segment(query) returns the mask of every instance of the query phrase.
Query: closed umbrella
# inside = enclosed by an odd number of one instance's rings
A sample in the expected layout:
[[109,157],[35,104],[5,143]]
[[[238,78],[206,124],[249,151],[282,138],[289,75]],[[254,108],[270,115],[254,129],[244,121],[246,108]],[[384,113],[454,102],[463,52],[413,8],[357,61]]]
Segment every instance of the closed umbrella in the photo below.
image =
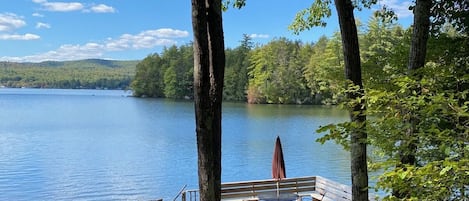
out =
[[275,145],[274,150],[272,164],[272,178],[277,180],[277,198],[279,195],[279,180],[286,178],[285,164],[283,156],[282,146],[281,143],[280,138],[281,137],[277,136]]
[[286,178],[285,166],[282,148],[281,142],[279,136],[277,136],[275,145],[274,150],[272,164],[272,178],[275,179],[280,180]]

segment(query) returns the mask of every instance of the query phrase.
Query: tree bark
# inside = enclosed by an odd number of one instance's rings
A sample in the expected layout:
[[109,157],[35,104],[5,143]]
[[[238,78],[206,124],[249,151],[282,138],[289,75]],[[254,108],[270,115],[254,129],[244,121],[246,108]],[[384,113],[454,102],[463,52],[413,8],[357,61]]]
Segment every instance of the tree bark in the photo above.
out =
[[[418,79],[422,77],[417,74],[416,70],[423,67],[425,63],[427,48],[427,42],[429,37],[430,23],[431,8],[432,4],[432,0],[417,0],[416,5],[414,11],[414,21],[412,38],[410,52],[409,56],[408,69],[409,75],[414,76]],[[412,114],[409,122],[411,126],[410,127],[406,134],[409,136],[410,141],[402,144],[407,147],[404,152],[400,156],[401,164],[414,165],[417,163],[415,154],[417,150],[415,139],[413,140],[414,131],[418,122],[417,118]],[[416,94],[421,94],[421,89],[419,88],[415,88]]]
[[[413,31],[408,63],[408,74],[418,79],[422,77],[417,74],[416,70],[423,67],[425,64],[427,49],[427,42],[429,37],[431,9],[432,5],[432,0],[417,0],[414,10],[414,18]],[[400,156],[400,166],[409,165],[415,165],[417,161],[415,154],[417,151],[416,138],[415,134],[416,126],[418,122],[418,118],[410,110],[411,116],[408,122],[410,127],[405,134],[408,140],[403,140]],[[398,198],[404,198],[409,197],[408,192],[404,189],[394,189],[392,194]],[[415,88],[416,94],[421,94],[421,88],[417,87]]]
[[416,5],[414,11],[414,18],[412,39],[408,65],[408,70],[411,71],[415,70],[424,66],[426,57],[427,47],[427,42],[429,37],[430,21],[431,10],[432,4],[432,0],[417,0]]
[[200,197],[200,201],[218,201],[221,197],[221,114],[223,82],[225,65],[224,41],[223,34],[221,4],[221,0],[192,0],[192,20],[194,39],[194,93],[196,128],[198,156],[198,170]]
[[[360,54],[359,50],[358,37],[353,10],[354,8],[351,0],[335,0],[335,4],[339,20],[342,40],[345,66],[345,73],[346,79],[350,80],[355,86],[359,86],[360,90],[356,92],[348,92],[347,97],[352,100],[363,100],[364,92],[362,83],[361,70]],[[351,147],[350,145],[351,156],[352,200],[357,201],[368,201],[368,179],[366,151],[366,144],[367,134],[365,130],[365,123],[366,119],[364,101],[357,101],[350,111],[350,117],[352,122],[359,126],[350,133]]]

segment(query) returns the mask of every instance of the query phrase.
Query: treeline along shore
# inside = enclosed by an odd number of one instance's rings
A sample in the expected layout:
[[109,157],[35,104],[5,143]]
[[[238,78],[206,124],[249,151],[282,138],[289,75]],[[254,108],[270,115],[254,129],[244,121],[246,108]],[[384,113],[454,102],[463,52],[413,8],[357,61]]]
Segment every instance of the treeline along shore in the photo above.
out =
[[[337,104],[344,99],[344,89],[346,85],[340,33],[336,32],[331,37],[323,36],[313,43],[306,43],[285,38],[275,38],[266,44],[255,44],[248,35],[243,36],[238,47],[226,49],[226,64],[223,96],[224,100],[264,104]],[[51,61],[32,63],[0,62],[0,87],[54,88],[87,89],[131,89],[135,97],[148,97],[182,99],[193,99],[193,48],[191,43],[185,45],[165,47],[161,53],[151,54],[139,61],[121,61],[94,59],[61,62]],[[390,79],[406,75],[412,27],[405,29],[396,23],[373,17],[364,25],[360,25],[359,38],[364,85],[366,90],[389,87]],[[458,34],[455,28],[448,25],[437,35],[431,35],[427,54],[428,72],[438,69],[448,69],[440,66],[451,59],[447,52],[459,52],[460,43],[468,43],[464,36]],[[454,75],[464,74],[464,69],[455,69]],[[449,70],[437,73],[451,73]]]
[[[226,49],[226,64],[223,96],[224,100],[266,104],[339,104],[345,97],[344,89],[347,83],[344,77],[344,65],[340,32],[336,33],[329,37],[323,36],[313,43],[306,43],[285,38],[275,38],[263,45],[254,44],[248,36],[244,35],[238,47]],[[365,90],[390,88],[392,80],[407,74],[407,68],[412,31],[412,27],[405,29],[398,24],[372,16],[366,25],[359,26],[359,40],[363,79]],[[131,85],[135,96],[140,97],[193,98],[193,54],[192,44],[168,47],[160,54],[150,54],[137,65],[135,77]],[[438,73],[433,70],[449,68],[441,66],[453,59],[446,52],[464,52],[460,43],[468,43],[464,36],[459,34],[454,27],[447,25],[440,33],[430,36],[427,57],[428,67],[426,72]],[[464,74],[464,69],[457,68],[458,74]]]
[[86,59],[88,60],[66,61],[61,62],[57,61],[48,61],[37,63],[30,63],[8,62],[6,61],[0,62],[0,87],[19,88],[23,87],[30,88],[50,88],[73,89],[128,89],[135,73],[135,66],[140,61],[120,61],[96,59]]

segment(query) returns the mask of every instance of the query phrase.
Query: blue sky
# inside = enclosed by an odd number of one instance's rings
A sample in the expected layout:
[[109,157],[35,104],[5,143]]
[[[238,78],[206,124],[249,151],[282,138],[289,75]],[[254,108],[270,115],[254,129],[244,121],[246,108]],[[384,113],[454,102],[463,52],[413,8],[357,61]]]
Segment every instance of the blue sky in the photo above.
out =
[[[37,62],[49,60],[56,60],[60,61],[93,58],[124,60],[142,59],[152,53],[159,53],[166,46],[187,44],[192,40],[191,9],[190,0],[13,0],[0,0],[0,61]],[[225,43],[227,47],[237,47],[244,33],[250,35],[255,43],[264,44],[275,38],[284,37],[294,40],[298,39],[307,42],[313,42],[323,35],[330,36],[333,32],[338,30],[337,19],[334,12],[325,29],[320,27],[295,35],[287,28],[297,12],[309,6],[313,0],[282,1],[278,0],[247,0],[247,6],[239,10],[231,8],[223,14]],[[412,0],[383,0],[379,2],[394,9],[400,18],[400,22],[404,27],[408,27],[412,19],[412,13],[407,9]],[[355,14],[361,21],[366,23],[372,11],[366,10]]]

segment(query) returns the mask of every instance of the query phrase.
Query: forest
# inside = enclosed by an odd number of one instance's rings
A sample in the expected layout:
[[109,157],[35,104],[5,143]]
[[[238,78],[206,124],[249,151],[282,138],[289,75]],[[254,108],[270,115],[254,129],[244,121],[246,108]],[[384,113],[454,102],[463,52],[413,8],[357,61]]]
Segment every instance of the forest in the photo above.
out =
[[119,61],[95,59],[86,59],[88,60],[70,61],[61,62],[57,61],[49,61],[37,63],[0,62],[0,86],[6,87],[17,88],[23,87],[30,88],[55,88],[78,89],[128,89],[135,72],[135,67],[138,61]]
[[[244,35],[238,47],[225,49],[226,63],[223,96],[224,100],[231,101],[242,101],[250,103],[273,104],[337,104],[344,97],[341,91],[345,85],[343,56],[340,33],[338,31],[330,37],[323,36],[313,43],[304,43],[300,41],[293,41],[286,38],[275,38],[265,45],[254,44],[248,36]],[[358,22],[360,48],[363,70],[363,79],[365,87],[372,88],[389,86],[390,78],[405,74],[412,31],[410,27],[406,29],[388,19],[383,19],[378,16],[374,16],[365,24]],[[151,54],[137,64],[136,74],[131,86],[135,96],[178,98],[193,99],[193,49],[191,44],[165,48],[161,54]],[[448,24],[437,35],[433,35],[429,42],[428,62],[433,65],[433,69],[438,70],[442,59],[451,59],[452,54],[444,55],[445,52],[465,52],[461,43],[467,43],[467,40],[458,34],[454,27]],[[463,74],[465,69],[454,69]]]

